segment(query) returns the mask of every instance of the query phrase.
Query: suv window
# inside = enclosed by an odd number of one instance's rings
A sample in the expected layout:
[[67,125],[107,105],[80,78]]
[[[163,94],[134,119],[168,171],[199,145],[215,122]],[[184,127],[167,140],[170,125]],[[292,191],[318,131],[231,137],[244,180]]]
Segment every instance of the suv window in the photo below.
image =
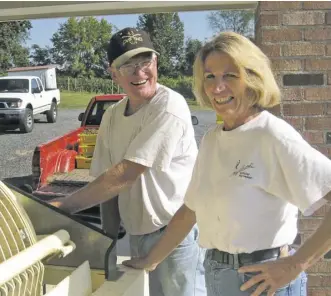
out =
[[43,90],[42,83],[40,79],[38,78],[37,77],[37,81],[39,89],[41,92]]
[[110,106],[118,102],[116,101],[98,101],[100,102],[95,102],[91,109],[89,113],[86,121],[86,125],[100,125],[104,113],[107,109]]
[[36,79],[32,79],[31,84],[31,90],[32,92],[37,91],[38,92],[39,91],[39,87],[37,83]]

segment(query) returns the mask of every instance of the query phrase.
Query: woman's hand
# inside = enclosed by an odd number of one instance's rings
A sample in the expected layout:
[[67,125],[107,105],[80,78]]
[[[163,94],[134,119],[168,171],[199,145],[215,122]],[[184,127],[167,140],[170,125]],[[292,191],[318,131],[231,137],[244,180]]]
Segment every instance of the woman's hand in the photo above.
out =
[[295,261],[294,256],[289,256],[272,261],[254,265],[249,265],[241,267],[238,271],[240,273],[251,272],[258,273],[245,283],[241,286],[241,290],[244,291],[256,285],[257,287],[255,291],[251,296],[258,296],[267,293],[268,296],[273,296],[279,288],[285,286],[293,280],[304,270],[299,262]]
[[126,260],[122,262],[123,265],[134,268],[135,269],[143,269],[147,271],[152,271],[157,267],[158,263],[150,263],[147,257],[143,258],[136,257],[134,258],[129,259],[131,260]]

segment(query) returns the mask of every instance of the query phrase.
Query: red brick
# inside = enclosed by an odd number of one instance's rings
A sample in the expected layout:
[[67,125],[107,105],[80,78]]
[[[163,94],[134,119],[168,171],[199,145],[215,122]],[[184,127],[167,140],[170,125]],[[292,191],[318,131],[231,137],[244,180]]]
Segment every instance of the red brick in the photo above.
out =
[[304,90],[299,88],[289,88],[287,89],[283,89],[282,92],[282,100],[285,101],[292,101],[303,100],[304,98]]
[[325,87],[321,88],[315,87],[305,88],[305,99],[307,100],[315,101],[317,100],[322,101],[330,100],[331,102],[331,87]]
[[277,85],[281,87],[283,85],[282,76],[280,73],[274,73],[274,77],[276,81]]
[[326,24],[329,25],[331,24],[331,12],[327,12],[326,15]]
[[[304,131],[303,134],[304,139],[309,143],[312,144],[324,144],[324,136],[323,132],[315,131],[317,132]],[[320,215],[315,215],[318,216]]]
[[281,110],[280,105],[277,105],[273,107],[268,109],[268,111],[276,116],[280,116],[281,114]]
[[313,234],[315,230],[310,231],[301,233],[302,243],[303,243]]
[[303,129],[303,118],[284,117],[284,120],[287,122],[297,130],[300,131],[304,130]]
[[305,69],[308,70],[329,70],[331,67],[331,59],[307,59],[305,62]]
[[307,271],[311,273],[331,273],[331,261],[324,261],[320,260],[322,261],[317,262],[308,269]]
[[317,217],[324,217],[326,213],[330,210],[330,204],[327,204],[323,206],[319,208],[319,209],[314,212],[312,216]]
[[306,29],[304,32],[304,39],[307,40],[326,40],[331,39],[331,28],[319,28],[315,29]]
[[261,1],[260,4],[260,9],[263,10],[277,10],[275,11],[281,10],[300,9],[302,8],[302,3],[298,1],[299,2],[293,1]]
[[326,45],[326,54],[327,56],[331,56],[331,44],[327,44],[329,45]]
[[[308,281],[308,286],[311,287],[326,287],[331,286],[331,275],[325,275],[317,274],[319,275],[311,274]],[[327,294],[325,295],[329,295],[331,294]]]
[[331,115],[331,103],[327,103],[326,106],[326,115]]
[[331,156],[331,147],[330,145],[320,144],[315,144],[317,145],[312,145],[314,148],[326,156],[329,157]]
[[331,129],[331,117],[324,117],[320,118],[306,118],[306,120],[305,124],[306,130],[320,130]]
[[324,112],[324,104],[320,103],[299,103],[295,104],[283,104],[283,112],[284,116],[305,116],[318,115],[322,115]]
[[272,66],[275,71],[292,71],[303,70],[303,63],[301,60],[283,59],[272,59]]
[[302,12],[297,12],[287,13],[283,15],[283,25],[315,25],[324,24],[325,20],[325,14],[324,12],[316,11],[300,11]]
[[290,41],[298,41],[302,40],[302,32],[300,29],[292,28],[288,28],[284,29],[266,29],[262,31],[262,34],[263,42],[271,42]]
[[[317,288],[311,288],[309,289],[308,290],[308,296],[330,296],[331,294],[331,288],[321,288],[323,289]],[[309,283],[309,278],[308,281]]]
[[260,46],[261,50],[269,57],[280,57],[281,55],[281,46],[276,44],[268,45],[263,44],[263,45]]
[[279,24],[279,17],[278,13],[276,14],[261,14],[259,20],[259,25],[263,27],[272,26],[278,26]]
[[331,9],[331,2],[329,1],[305,1],[303,4],[303,8],[309,10],[309,9],[314,10],[320,10],[327,9]]
[[324,219],[318,218],[306,218],[302,219],[299,219],[298,224],[298,228],[300,232],[305,231],[315,231],[322,221]]
[[325,55],[325,45],[323,44],[313,44],[309,42],[303,42],[299,43],[289,44],[283,45],[283,51],[282,49],[283,56],[309,56],[313,55],[316,56]]

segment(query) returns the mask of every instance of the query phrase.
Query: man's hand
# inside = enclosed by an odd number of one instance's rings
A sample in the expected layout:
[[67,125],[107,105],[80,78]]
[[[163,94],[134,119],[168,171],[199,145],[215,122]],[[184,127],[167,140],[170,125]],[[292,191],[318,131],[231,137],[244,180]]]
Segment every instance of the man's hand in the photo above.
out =
[[250,288],[255,285],[257,285],[256,290],[250,296],[257,296],[267,291],[267,296],[273,296],[278,289],[289,284],[292,280],[296,279],[299,274],[304,270],[300,264],[295,261],[293,256],[288,257],[280,258],[278,260],[260,264],[246,266],[239,268],[238,272],[240,273],[253,272],[260,273],[255,276],[242,285],[240,289],[244,291]]
[[158,263],[152,263],[148,261],[148,258],[141,258],[135,257],[137,258],[132,258],[131,260],[127,260],[122,262],[123,265],[134,268],[135,269],[143,269],[147,271],[152,271],[157,267]]

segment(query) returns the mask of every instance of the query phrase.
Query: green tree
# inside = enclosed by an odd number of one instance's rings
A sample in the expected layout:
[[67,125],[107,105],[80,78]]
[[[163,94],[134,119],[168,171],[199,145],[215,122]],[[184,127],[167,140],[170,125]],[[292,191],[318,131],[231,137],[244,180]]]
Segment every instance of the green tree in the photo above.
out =
[[99,21],[94,17],[87,17],[79,18],[71,17],[65,23],[61,24],[59,30],[52,36],[54,61],[58,64],[62,66],[63,71],[68,75],[75,77],[100,77],[106,74],[108,64],[106,51],[107,45],[111,36],[112,29],[112,25],[103,19]]
[[31,47],[31,54],[30,52],[31,63],[36,66],[40,66],[52,64],[54,63],[53,60],[53,49],[48,46],[47,46],[43,48],[36,44],[33,44]]
[[156,14],[144,14],[138,17],[137,28],[142,29],[148,32],[155,48],[160,54],[158,58],[158,70],[160,76],[176,77],[180,74],[181,58],[183,54],[184,40],[184,24],[180,19],[178,13],[160,13]]
[[29,21],[14,21],[10,22],[0,22],[0,73],[5,73],[9,68],[17,66],[25,66],[29,65],[29,50],[22,45],[27,39],[29,35],[29,31],[32,27],[31,22]]
[[223,31],[232,31],[243,35],[250,38],[254,37],[254,19],[255,15],[253,10],[227,10],[223,11],[215,11],[211,12],[207,15],[207,19],[210,26],[214,33],[219,33]]
[[193,39],[189,38],[186,41],[185,48],[185,52],[182,63],[181,70],[182,73],[187,76],[192,76],[193,74],[193,66],[195,59],[196,55],[203,45],[201,41],[197,39]]

